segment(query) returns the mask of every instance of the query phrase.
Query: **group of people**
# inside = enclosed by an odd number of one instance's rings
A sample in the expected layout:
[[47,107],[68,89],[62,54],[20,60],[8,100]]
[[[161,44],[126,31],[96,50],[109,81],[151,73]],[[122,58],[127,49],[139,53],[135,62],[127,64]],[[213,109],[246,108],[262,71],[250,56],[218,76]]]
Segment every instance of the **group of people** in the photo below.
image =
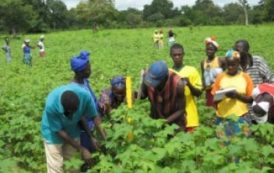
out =
[[[25,39],[22,45],[23,55],[23,63],[28,65],[31,66],[32,66],[32,56],[31,49],[34,49],[35,47],[30,45],[31,40],[29,39]],[[8,37],[7,36],[4,40],[5,43],[4,44],[2,47],[3,52],[4,51],[6,58],[7,63],[10,63],[12,58],[11,53],[10,41]],[[40,57],[44,57],[45,55],[45,47],[44,42],[45,36],[43,35],[42,34],[39,38],[39,39],[36,46],[39,48],[39,53]]]
[[[159,29],[161,30],[155,30],[153,34],[153,43],[155,48],[163,48],[164,46],[164,36],[163,29]],[[169,47],[170,47],[176,42],[175,39],[175,34],[172,29],[169,29],[167,36],[168,38],[167,42]]]
[[[206,56],[201,62],[201,76],[195,67],[184,64],[184,57],[185,53],[184,48],[181,44],[175,43],[170,47],[170,56],[173,62],[173,66],[169,68],[167,64],[163,61],[156,61],[147,69],[141,74],[141,79],[140,89],[138,95],[140,99],[144,99],[148,98],[151,106],[150,117],[154,119],[165,119],[168,124],[176,123],[179,127],[179,131],[192,132],[199,126],[199,116],[196,101],[202,94],[205,90],[206,100],[206,105],[216,109],[216,126],[227,120],[225,119],[231,115],[239,116],[237,123],[247,122],[251,124],[252,120],[258,123],[266,122],[267,114],[271,114],[271,108],[273,104],[274,85],[273,84],[273,74],[263,59],[257,56],[252,56],[249,52],[249,43],[245,40],[238,40],[235,44],[233,48],[229,50],[223,58],[216,56],[219,46],[214,38],[207,38],[205,41],[205,48]],[[62,172],[63,166],[63,160],[71,157],[74,152],[79,151],[88,166],[92,165],[91,153],[95,150],[100,150],[100,144],[94,137],[92,133],[94,126],[101,136],[102,140],[106,140],[106,134],[104,130],[101,126],[102,118],[110,118],[111,110],[116,108],[125,101],[126,93],[126,84],[124,76],[116,76],[110,82],[110,88],[103,90],[98,100],[88,80],[91,74],[90,52],[82,51],[79,55],[72,57],[70,62],[71,68],[74,72],[74,76],[72,80],[66,84],[53,90],[48,96],[42,118],[41,128],[46,154],[48,172],[53,173]]]

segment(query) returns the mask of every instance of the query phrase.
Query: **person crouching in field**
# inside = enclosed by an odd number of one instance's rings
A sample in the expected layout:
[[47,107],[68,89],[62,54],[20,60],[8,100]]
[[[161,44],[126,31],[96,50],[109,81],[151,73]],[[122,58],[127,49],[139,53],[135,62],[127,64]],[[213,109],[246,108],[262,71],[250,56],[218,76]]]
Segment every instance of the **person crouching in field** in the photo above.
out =
[[[214,84],[212,88],[212,94],[215,98],[216,108],[216,115],[217,113],[216,123],[217,125],[231,121],[229,120],[230,116],[237,116],[238,120],[232,123],[235,123],[235,127],[242,123],[246,123],[246,117],[248,113],[248,108],[247,103],[252,103],[253,99],[252,98],[253,83],[251,78],[248,74],[243,72],[239,70],[240,62],[240,57],[245,55],[233,50],[229,50],[226,54],[225,59],[227,67],[226,71],[218,75]],[[219,97],[220,92],[220,91],[224,93],[224,97]],[[235,133],[239,133],[238,129],[232,129]],[[224,91],[229,91],[225,93]],[[219,98],[217,100],[217,95]],[[230,131],[232,130],[227,130]]]
[[110,82],[111,88],[106,89],[101,92],[100,98],[98,104],[100,112],[102,116],[109,116],[110,113],[112,109],[116,109],[117,108],[124,102],[125,102],[126,92],[126,84],[124,76],[114,76]]
[[7,64],[8,63],[12,62],[11,61],[11,49],[9,45],[9,40],[10,39],[6,38],[4,39],[5,43],[2,48],[3,51],[5,52]]
[[140,98],[143,99],[148,98],[150,102],[151,106],[151,111],[150,116],[154,119],[165,119],[167,123],[174,123],[178,125],[181,130],[185,130],[186,125],[185,104],[185,98],[184,91],[185,85],[183,81],[180,76],[173,72],[168,70],[167,64],[163,61],[157,61],[152,64],[148,70],[144,74],[143,80],[141,86],[141,91]]
[[37,44],[37,46],[39,49],[39,53],[40,57],[44,57],[45,55],[45,50],[44,39],[44,35],[41,35]]
[[259,84],[255,89],[254,87],[253,93],[252,95],[254,100],[252,106],[252,107],[254,114],[254,119],[256,122],[257,123],[264,123],[268,122],[272,124],[274,124],[274,84],[273,82],[271,83],[265,83]]
[[31,66],[32,66],[32,58],[31,49],[34,49],[34,47],[30,46],[30,39],[25,39],[23,44],[22,47],[24,56],[23,57],[23,63],[28,65]]
[[218,74],[222,72],[224,67],[224,63],[223,60],[215,55],[219,47],[219,45],[214,38],[209,37],[205,39],[205,45],[206,49],[205,49],[207,57],[201,61],[202,82],[203,86],[203,90],[205,90],[206,102],[206,106],[210,106],[214,107],[213,95],[211,93],[212,86]]
[[92,99],[89,92],[78,84],[73,82],[59,87],[50,92],[47,98],[45,106],[42,117],[41,128],[42,136],[44,140],[44,144],[46,156],[47,166],[48,173],[63,173],[63,161],[69,159],[74,155],[76,151],[79,151],[86,163],[91,164],[91,154],[85,147],[81,146],[79,141],[80,135],[80,131],[79,122],[82,121],[85,115],[89,117],[93,118],[97,117],[97,112]]
[[100,128],[101,120],[100,114],[98,111],[98,104],[97,99],[91,87],[88,79],[91,74],[91,67],[89,59],[90,53],[86,51],[81,51],[79,55],[72,58],[70,62],[71,66],[71,68],[74,72],[74,78],[71,82],[76,84],[85,90],[89,93],[89,96],[92,101],[91,103],[94,108],[96,112],[96,117],[83,116],[80,126],[81,131],[80,136],[80,140],[81,146],[85,147],[89,152],[94,152],[95,150],[99,150],[99,146],[96,140],[96,139],[91,136],[94,126],[96,127],[103,139],[105,139],[105,132]]
[[173,61],[173,66],[171,70],[172,71],[179,75],[184,81],[186,85],[184,92],[186,101],[186,115],[187,113],[186,120],[187,124],[186,125],[186,129],[188,132],[192,132],[195,128],[199,126],[199,118],[195,97],[199,97],[202,93],[201,88],[202,90],[201,78],[199,73],[197,69],[191,66],[188,66],[183,63],[184,57],[184,50],[183,46],[177,43],[175,43],[170,49],[170,55]]

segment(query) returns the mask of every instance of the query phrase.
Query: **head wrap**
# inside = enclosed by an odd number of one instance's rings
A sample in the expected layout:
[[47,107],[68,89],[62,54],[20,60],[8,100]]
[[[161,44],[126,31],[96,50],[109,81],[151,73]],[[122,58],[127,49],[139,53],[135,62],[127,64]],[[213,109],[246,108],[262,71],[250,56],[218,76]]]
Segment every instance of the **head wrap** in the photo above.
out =
[[115,78],[114,76],[110,82],[112,87],[124,87],[125,85],[125,78],[122,76],[116,76]]
[[216,41],[216,37],[209,37],[205,39],[205,43],[206,45],[209,44],[213,44],[216,48],[217,50],[219,47],[219,45]]
[[72,57],[70,62],[71,66],[71,69],[75,72],[79,72],[85,69],[87,65],[89,62],[89,57],[90,53],[86,51],[81,51],[80,54],[81,55],[75,56],[73,58]]
[[238,59],[239,61],[240,57],[240,53],[239,52],[234,50],[235,49],[231,49],[227,51],[225,55],[226,58],[231,59]]

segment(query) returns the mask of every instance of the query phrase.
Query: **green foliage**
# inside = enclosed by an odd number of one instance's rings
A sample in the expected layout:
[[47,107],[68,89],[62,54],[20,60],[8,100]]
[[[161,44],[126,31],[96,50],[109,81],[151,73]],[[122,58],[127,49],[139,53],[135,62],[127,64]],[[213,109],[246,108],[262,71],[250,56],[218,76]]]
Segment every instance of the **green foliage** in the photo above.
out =
[[[151,38],[154,28],[147,29],[133,29],[103,30],[95,33],[89,30],[59,32],[47,34],[45,40],[47,55],[44,59],[38,57],[38,49],[33,49],[33,67],[30,68],[22,64],[22,52],[21,48],[22,40],[12,39],[10,43],[12,54],[12,64],[5,64],[4,58],[0,58],[0,96],[0,172],[46,172],[44,148],[40,131],[41,116],[44,106],[46,97],[52,89],[71,80],[73,74],[70,70],[69,60],[74,55],[78,54],[80,50],[91,50],[92,73],[90,80],[97,97],[103,88],[109,87],[109,80],[115,75],[122,74],[131,76],[133,81],[133,88],[138,91],[140,76],[140,70],[146,67],[155,60],[164,59],[171,68],[172,62],[169,56],[169,50],[167,46],[159,50],[154,48]],[[205,107],[203,95],[198,101],[198,106],[201,126],[192,134],[187,134],[180,132],[176,132],[177,126],[169,126],[160,120],[153,120],[149,118],[149,104],[147,100],[135,102],[133,109],[129,110],[124,105],[112,112],[110,121],[105,120],[104,124],[108,138],[104,145],[107,149],[106,153],[93,153],[93,157],[98,162],[89,172],[179,172],[183,171],[188,172],[246,172],[270,172],[270,168],[273,168],[273,125],[268,124],[251,127],[252,135],[247,138],[242,136],[236,137],[229,146],[224,146],[224,140],[216,138],[214,120],[215,114],[213,109]],[[271,58],[274,53],[271,47],[273,40],[268,36],[274,34],[273,25],[245,26],[208,27],[173,28],[176,35],[176,42],[183,43],[186,53],[184,60],[185,64],[194,66],[199,69],[201,60],[205,55],[203,39],[208,36],[216,35],[221,48],[216,54],[222,57],[236,39],[243,38],[249,40],[252,54],[263,55],[273,70],[274,66]],[[78,157],[65,163],[67,170],[78,169],[81,162]],[[35,42],[40,35],[25,35],[29,38]],[[169,28],[163,28],[165,34]]]

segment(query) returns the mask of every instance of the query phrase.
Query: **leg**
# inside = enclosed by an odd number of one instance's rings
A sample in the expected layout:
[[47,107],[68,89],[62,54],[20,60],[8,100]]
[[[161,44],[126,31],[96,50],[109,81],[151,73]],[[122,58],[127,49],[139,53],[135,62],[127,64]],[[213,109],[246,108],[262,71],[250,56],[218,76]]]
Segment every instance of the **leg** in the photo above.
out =
[[62,173],[63,171],[63,159],[62,148],[62,144],[47,144],[45,141],[44,143],[45,151],[46,155],[47,167],[47,173]]

